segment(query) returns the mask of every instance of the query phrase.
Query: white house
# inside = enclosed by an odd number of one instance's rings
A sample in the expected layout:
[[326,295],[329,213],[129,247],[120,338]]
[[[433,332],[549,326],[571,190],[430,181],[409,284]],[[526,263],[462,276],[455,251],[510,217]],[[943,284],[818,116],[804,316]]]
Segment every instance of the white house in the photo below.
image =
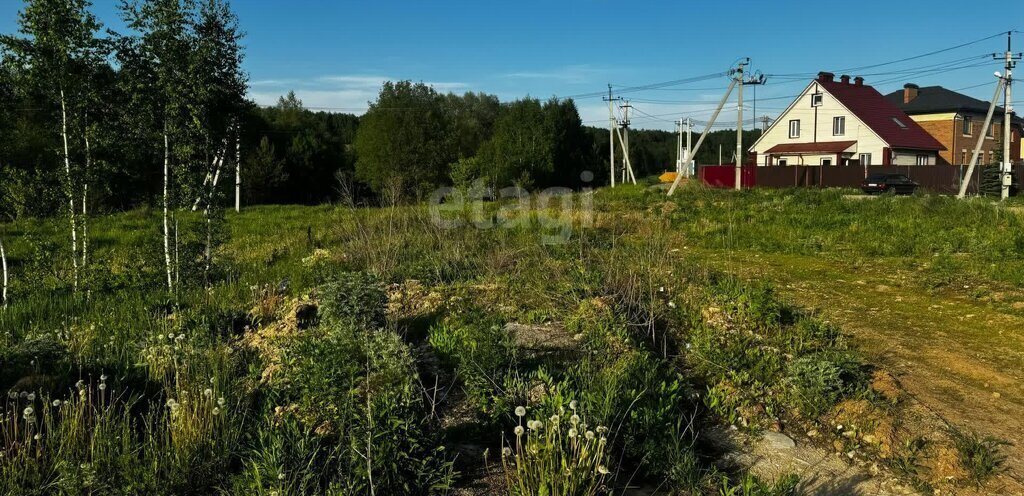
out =
[[939,151],[945,148],[919,125],[872,87],[864,84],[864,78],[843,76],[837,82],[832,73],[822,72],[801,93],[778,118],[775,122],[750,148],[758,165],[765,166],[805,165],[822,166],[872,165],[877,166],[900,165],[936,165]]

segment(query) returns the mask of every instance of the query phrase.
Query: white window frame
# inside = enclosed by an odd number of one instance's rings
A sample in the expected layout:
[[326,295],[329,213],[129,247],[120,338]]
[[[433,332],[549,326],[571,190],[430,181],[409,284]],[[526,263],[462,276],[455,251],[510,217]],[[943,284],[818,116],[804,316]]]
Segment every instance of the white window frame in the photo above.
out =
[[963,119],[962,132],[963,136],[968,137],[973,136],[973,118],[970,116],[964,116]]
[[783,158],[781,159],[779,159],[777,163],[778,166],[787,166],[788,164],[788,160]]
[[833,136],[845,136],[845,116],[837,116],[833,118]]
[[832,166],[832,159],[830,158],[821,158],[820,161],[820,165],[823,166]]
[[929,165],[930,157],[929,155],[925,154],[917,154],[916,157],[916,165],[921,166],[925,166]]
[[870,166],[871,164],[871,154],[869,153],[860,153],[859,158],[860,164],[866,166]]
[[822,106],[823,102],[823,93],[813,93],[811,96],[811,107],[818,107]]
[[789,138],[794,139],[800,137],[800,119],[789,120]]

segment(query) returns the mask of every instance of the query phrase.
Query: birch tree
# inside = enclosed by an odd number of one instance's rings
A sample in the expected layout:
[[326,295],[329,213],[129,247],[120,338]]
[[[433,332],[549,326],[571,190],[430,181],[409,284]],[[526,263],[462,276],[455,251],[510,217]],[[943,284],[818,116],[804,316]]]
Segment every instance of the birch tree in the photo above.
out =
[[2,265],[2,290],[0,290],[0,307],[6,308],[8,301],[8,269],[5,249],[3,243],[2,239],[0,239],[0,265]]
[[[162,191],[162,232],[167,290],[174,292],[177,271],[176,262],[172,263],[172,227],[179,225],[173,217],[178,195],[176,184],[178,157],[190,156],[191,146],[187,138],[186,128],[189,124],[189,91],[190,57],[192,41],[189,31],[194,3],[190,0],[153,0],[131,1],[125,0],[122,4],[122,11],[125,22],[137,35],[124,40],[119,51],[124,83],[134,93],[133,104],[139,120],[151,129],[151,140],[160,143],[152,148],[162,149],[163,184]],[[176,227],[173,238],[178,239]]]
[[86,189],[81,173],[83,152],[80,145],[84,136],[73,136],[72,132],[83,122],[89,106],[87,75],[93,66],[102,61],[104,44],[97,36],[101,26],[89,10],[89,0],[27,0],[25,7],[19,14],[19,31],[23,38],[4,36],[0,40],[14,56],[19,66],[19,75],[30,91],[37,93],[46,104],[59,140],[58,151],[63,171],[63,193],[66,198],[70,232],[71,262],[73,270],[73,285],[76,292],[80,283],[80,268],[86,259],[79,261],[78,254],[80,248],[79,215],[75,202]]

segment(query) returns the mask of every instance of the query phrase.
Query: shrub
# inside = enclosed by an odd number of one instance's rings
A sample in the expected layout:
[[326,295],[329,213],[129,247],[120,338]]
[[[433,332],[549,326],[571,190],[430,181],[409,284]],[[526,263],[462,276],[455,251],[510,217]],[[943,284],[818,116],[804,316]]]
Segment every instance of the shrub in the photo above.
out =
[[502,384],[509,373],[514,370],[515,363],[514,344],[510,335],[496,319],[483,316],[475,311],[468,314],[453,317],[435,325],[429,330],[428,341],[438,355],[444,365],[456,371],[463,382],[470,401],[487,417],[493,418],[500,413],[495,407],[500,404],[497,385]]
[[382,327],[386,321],[386,310],[387,298],[381,283],[375,276],[362,272],[347,272],[340,274],[332,281],[319,288],[320,304],[320,315],[325,321],[329,322],[374,328]]
[[858,356],[851,352],[839,351],[821,351],[798,358],[788,365],[786,382],[789,389],[791,403],[799,408],[802,414],[813,418],[823,414],[841,399],[863,390],[866,386],[869,377],[866,368]]
[[371,483],[379,494],[426,494],[449,486],[453,478],[452,464],[445,456],[435,426],[430,425],[417,386],[415,365],[407,347],[394,332],[365,330],[342,324],[326,324],[317,332],[306,335],[284,352],[285,398],[294,403],[296,419],[320,436],[332,439],[338,447],[331,463],[338,465],[330,483],[347,494],[367,494]]

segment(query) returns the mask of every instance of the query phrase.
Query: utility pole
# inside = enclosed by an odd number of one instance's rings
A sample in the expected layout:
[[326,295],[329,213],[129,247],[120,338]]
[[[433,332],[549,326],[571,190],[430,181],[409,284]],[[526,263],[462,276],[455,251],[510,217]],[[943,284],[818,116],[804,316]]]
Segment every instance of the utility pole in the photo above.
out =
[[679,120],[675,122],[677,129],[678,136],[677,141],[677,155],[676,174],[681,176],[683,169],[683,141],[682,137],[683,129],[683,120]]
[[636,184],[636,179],[631,166],[630,156],[629,135],[629,127],[631,123],[629,115],[632,107],[628,100],[624,100],[624,104],[620,106],[623,112],[622,130],[623,166],[623,176],[622,183],[626,183],[628,179],[634,184]]
[[[1021,55],[1012,53],[1012,30],[1007,35],[1007,49],[1004,55],[1005,71],[1002,79],[1003,83],[1004,109],[1003,140],[1003,160],[1000,166],[1001,176],[1001,199],[1006,200],[1009,196],[1012,183],[1012,172],[1011,139],[1012,135],[1011,130],[1013,110],[1012,90],[1013,76],[1013,70],[1017,61],[1021,59]],[[999,54],[993,54],[997,59]]]
[[750,64],[750,59],[747,58],[740,62],[734,74],[738,82],[737,127],[737,142],[735,156],[735,190],[742,190],[742,168],[743,146],[743,89],[745,85],[760,85],[765,83],[765,77],[759,74],[749,79],[745,79],[745,67]]
[[[981,132],[975,148],[965,176],[961,179],[961,185],[957,197],[961,199],[965,198],[971,177],[978,162],[982,147],[986,137],[986,132],[983,130],[987,130],[992,123],[994,113],[998,100],[999,93],[1004,90],[1005,79],[996,71],[997,85],[983,124]],[[979,179],[979,191],[980,189],[980,177]]]
[[235,211],[240,213],[241,201],[241,188],[242,184],[241,169],[241,155],[240,132],[236,126],[236,141],[235,160],[236,164],[235,193]]
[[692,135],[691,130],[692,122],[691,118],[687,117],[686,122],[686,143],[685,164],[686,176],[689,177],[696,172],[691,169],[691,165],[693,161],[691,143]]
[[614,113],[613,106],[613,102],[620,99],[613,97],[612,91],[612,87],[609,83],[608,88],[609,92],[608,97],[604,100],[608,102],[609,114],[609,140],[610,150],[609,154],[610,174],[610,184],[613,189],[616,185],[615,148],[615,138],[617,123]]
[[767,115],[763,115],[760,119],[760,121],[762,125],[762,133],[767,132],[767,130],[771,120],[769,116]]
[[[735,79],[732,79],[725,93],[712,114],[702,134],[698,140],[694,148],[688,151],[689,156],[696,156],[698,151],[715,123],[719,114],[727,102],[729,97],[737,82]],[[668,196],[672,196],[680,183],[682,178],[681,176],[677,176],[668,192]]]

